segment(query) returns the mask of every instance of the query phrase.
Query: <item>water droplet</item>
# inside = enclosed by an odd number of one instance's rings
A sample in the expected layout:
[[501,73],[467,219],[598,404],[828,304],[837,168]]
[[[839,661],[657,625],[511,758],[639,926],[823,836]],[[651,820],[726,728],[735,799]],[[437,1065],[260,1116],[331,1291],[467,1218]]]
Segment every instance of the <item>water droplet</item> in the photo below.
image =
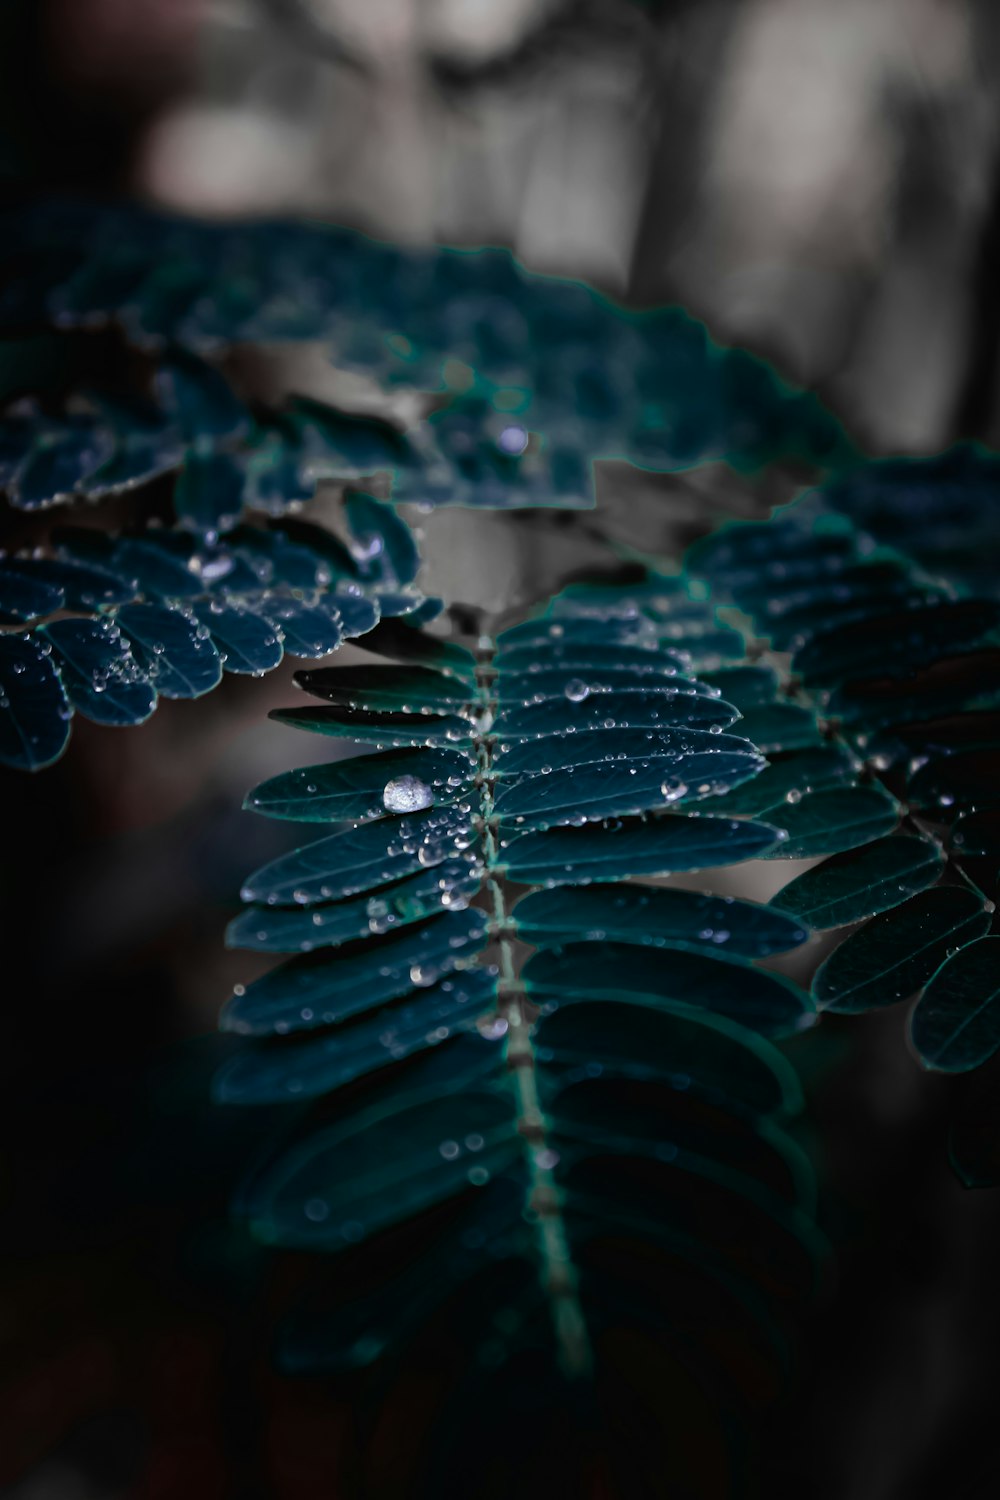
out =
[[502,1037],[508,1030],[508,1022],[504,1017],[494,1016],[483,1019],[478,1025],[478,1030],[483,1037],[489,1040],[496,1040]]
[[417,777],[405,775],[387,782],[383,790],[383,804],[388,811],[400,813],[412,812],[433,806],[434,796],[431,788]]
[[800,789],[792,788],[786,794],[785,799],[787,803],[794,805],[801,801],[803,793]]
[[683,781],[675,777],[668,777],[662,782],[660,790],[664,802],[670,803],[679,800],[686,794],[688,787]]
[[590,690],[589,686],[580,679],[570,679],[565,685],[564,692],[567,699],[573,702],[581,702],[589,696]]
[[503,428],[497,440],[498,446],[504,453],[514,456],[518,456],[524,452],[528,444],[528,433],[524,428],[518,425],[510,425]]

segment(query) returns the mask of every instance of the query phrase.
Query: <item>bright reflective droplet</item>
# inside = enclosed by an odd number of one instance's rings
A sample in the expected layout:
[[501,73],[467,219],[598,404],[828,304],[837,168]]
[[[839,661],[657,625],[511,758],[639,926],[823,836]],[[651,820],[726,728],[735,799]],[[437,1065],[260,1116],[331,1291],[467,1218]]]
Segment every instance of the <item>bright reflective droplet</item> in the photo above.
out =
[[418,778],[408,775],[388,781],[383,790],[383,804],[388,811],[402,813],[417,811],[432,806],[434,802],[434,796],[430,787]]
[[687,785],[677,777],[669,777],[664,780],[660,789],[663,800],[668,803],[676,801],[682,798],[688,790]]
[[478,1030],[483,1037],[490,1040],[496,1040],[502,1037],[508,1030],[508,1022],[505,1018],[493,1016],[484,1019],[478,1023]]
[[528,433],[522,426],[512,424],[503,428],[498,438],[498,446],[504,453],[514,456],[522,454],[528,446]]
[[590,690],[589,686],[580,679],[575,678],[568,681],[565,686],[564,691],[566,698],[573,702],[580,702],[584,700],[589,696]]

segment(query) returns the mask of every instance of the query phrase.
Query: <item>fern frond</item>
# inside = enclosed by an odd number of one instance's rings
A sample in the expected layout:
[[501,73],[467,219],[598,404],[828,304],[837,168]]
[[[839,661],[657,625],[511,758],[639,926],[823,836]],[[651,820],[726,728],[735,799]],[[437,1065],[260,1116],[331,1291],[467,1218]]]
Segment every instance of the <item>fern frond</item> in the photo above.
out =
[[291,1368],[397,1367],[417,1329],[459,1315],[468,1361],[459,1386],[530,1354],[554,1379],[587,1386],[607,1422],[607,1384],[621,1338],[647,1343],[735,1411],[749,1398],[722,1354],[682,1308],[732,1307],[754,1350],[768,1345],[781,1312],[814,1290],[823,1258],[808,1165],[783,1124],[798,1106],[797,1082],[773,1039],[796,1034],[816,1019],[809,994],[755,962],[805,942],[805,926],[776,908],[637,881],[757,857],[781,846],[777,827],[714,810],[762,771],[763,757],[737,732],[739,712],[693,672],[720,666],[717,621],[673,578],[617,590],[566,589],[539,614],[501,631],[477,656],[453,645],[441,667],[407,665],[424,654],[415,639],[402,646],[397,666],[305,671],[299,683],[328,704],[275,716],[375,750],[276,777],[251,794],[248,805],[269,815],[332,824],[330,833],[251,875],[229,938],[234,945],[293,955],[231,998],[222,1023],[248,1040],[217,1079],[224,1102],[324,1101],[247,1188],[241,1204],[257,1235],[271,1243],[356,1258],[363,1241],[368,1264],[391,1267],[317,1323],[298,1323],[285,1347]]
[[[715,599],[738,608],[750,650],[774,663],[773,708],[750,709],[746,730],[761,737],[772,764],[743,799],[738,788],[728,804],[783,827],[789,837],[777,854],[825,858],[778,891],[776,903],[814,929],[852,928],[814,975],[813,994],[820,1007],[854,1013],[916,998],[909,1024],[910,1042],[925,1067],[951,1072],[975,1070],[1000,1049],[1000,1002],[996,994],[993,922],[997,854],[991,809],[997,800],[1000,741],[1000,605],[995,598],[967,593],[963,581],[980,575],[975,539],[950,546],[936,570],[933,547],[949,521],[956,475],[967,478],[978,462],[966,452],[942,461],[875,466],[781,511],[768,522],[726,527],[694,546],[687,567],[711,582]],[[858,509],[895,540],[915,489],[921,499],[907,528],[924,562],[882,544],[828,508]],[[792,711],[811,724],[816,748],[798,749],[802,737],[761,736],[759,715]],[[984,1173],[970,1163],[962,1175],[981,1182]]]

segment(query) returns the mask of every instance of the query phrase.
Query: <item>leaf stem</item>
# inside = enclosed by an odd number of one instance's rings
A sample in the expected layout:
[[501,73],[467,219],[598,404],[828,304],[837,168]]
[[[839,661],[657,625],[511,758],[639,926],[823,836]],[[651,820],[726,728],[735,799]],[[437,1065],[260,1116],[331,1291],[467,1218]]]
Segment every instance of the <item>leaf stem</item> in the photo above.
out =
[[[499,954],[498,1014],[506,1023],[506,1061],[511,1073],[517,1112],[517,1125],[525,1145],[529,1176],[528,1217],[534,1222],[543,1284],[549,1297],[560,1364],[568,1378],[588,1376],[592,1366],[592,1352],[582,1308],[564,1220],[562,1195],[553,1172],[559,1157],[548,1143],[548,1125],[538,1093],[536,1062],[524,987],[519,975],[503,881],[497,870],[499,862],[498,821],[494,813],[493,737],[481,732],[475,738],[480,786],[483,850]],[[477,696],[484,712],[492,708],[491,685],[495,676],[492,645],[477,672]]]

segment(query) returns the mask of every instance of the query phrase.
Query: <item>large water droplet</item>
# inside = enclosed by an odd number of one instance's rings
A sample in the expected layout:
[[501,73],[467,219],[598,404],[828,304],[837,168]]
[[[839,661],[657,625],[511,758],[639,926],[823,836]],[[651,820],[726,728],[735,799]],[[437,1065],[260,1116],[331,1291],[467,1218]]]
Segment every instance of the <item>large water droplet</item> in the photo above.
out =
[[660,790],[664,802],[670,803],[680,800],[688,790],[688,786],[678,777],[668,777],[662,782]]
[[383,790],[383,802],[386,809],[391,812],[404,813],[417,811],[432,806],[434,802],[434,796],[430,787],[418,778],[410,775],[405,775],[387,782]]
[[510,425],[503,428],[497,440],[499,448],[505,453],[514,456],[522,454],[528,446],[528,434],[524,428],[518,425]]
[[581,702],[589,696],[590,690],[589,686],[580,679],[570,679],[565,685],[564,692],[567,699],[573,702]]

